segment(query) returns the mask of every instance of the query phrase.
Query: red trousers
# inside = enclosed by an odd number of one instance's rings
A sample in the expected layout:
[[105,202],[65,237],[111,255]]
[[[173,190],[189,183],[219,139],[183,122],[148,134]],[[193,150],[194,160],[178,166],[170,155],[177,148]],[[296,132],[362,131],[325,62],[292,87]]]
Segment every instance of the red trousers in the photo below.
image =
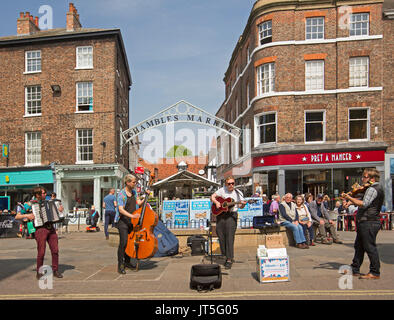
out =
[[48,229],[44,227],[40,227],[42,228],[37,229],[35,233],[35,239],[37,243],[37,272],[39,272],[40,267],[43,265],[46,247],[46,242],[48,242],[52,257],[52,268],[53,272],[58,270],[59,255],[58,244],[58,237],[55,228]]

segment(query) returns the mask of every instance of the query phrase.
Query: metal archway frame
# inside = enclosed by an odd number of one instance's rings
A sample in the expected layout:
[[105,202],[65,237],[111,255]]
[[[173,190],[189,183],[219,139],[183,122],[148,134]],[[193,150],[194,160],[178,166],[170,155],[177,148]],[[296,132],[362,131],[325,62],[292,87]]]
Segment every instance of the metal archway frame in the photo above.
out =
[[121,133],[125,144],[133,140],[133,139],[147,130],[173,123],[192,123],[211,127],[228,134],[238,139],[241,133],[241,129],[197,107],[188,102],[182,100],[130,128]]

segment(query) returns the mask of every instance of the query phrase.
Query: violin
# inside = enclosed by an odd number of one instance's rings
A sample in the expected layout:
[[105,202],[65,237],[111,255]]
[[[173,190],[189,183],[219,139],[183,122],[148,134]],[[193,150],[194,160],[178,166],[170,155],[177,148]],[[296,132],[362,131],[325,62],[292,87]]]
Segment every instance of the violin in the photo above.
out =
[[[346,193],[344,194],[346,195],[350,195],[348,196],[354,197],[359,194],[361,193],[365,193],[365,191],[373,184],[370,182],[368,182],[363,185],[359,185],[358,183],[353,184],[352,186],[352,190]],[[340,198],[345,198],[343,195],[344,193],[343,192],[342,197]]]
[[[128,239],[125,251],[126,254],[132,258],[137,259],[137,266],[136,271],[138,271],[138,259],[146,259],[150,258],[154,256],[158,249],[158,241],[153,232],[154,228],[157,224],[159,219],[158,214],[154,212],[148,204],[148,195],[146,195],[143,204],[140,208],[133,212],[133,214],[140,214],[140,218],[132,218],[131,221],[133,225],[133,231],[128,235]],[[154,175],[151,175],[148,187],[149,188],[153,181]]]

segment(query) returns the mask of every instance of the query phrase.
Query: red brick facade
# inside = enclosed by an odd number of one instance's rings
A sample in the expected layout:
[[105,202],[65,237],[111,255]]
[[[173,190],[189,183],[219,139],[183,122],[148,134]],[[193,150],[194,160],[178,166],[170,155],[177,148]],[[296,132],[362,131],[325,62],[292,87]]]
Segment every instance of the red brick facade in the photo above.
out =
[[[251,128],[251,153],[244,155],[241,147],[236,159],[220,166],[218,172],[218,178],[222,179],[231,172],[231,168],[248,158],[270,154],[304,152],[321,152],[325,150],[343,150],[354,148],[370,150],[383,149],[388,153],[394,153],[393,136],[393,76],[393,20],[384,20],[383,15],[383,1],[352,1],[349,8],[349,1],[306,1],[301,4],[297,1],[272,1],[257,1],[254,5],[245,28],[234,50],[224,79],[226,91],[225,100],[216,115],[239,127],[247,125]],[[305,142],[305,112],[309,110],[322,110],[325,114],[325,138],[321,143],[312,145]],[[369,138],[358,142],[349,140],[349,108],[369,108]],[[276,141],[267,145],[258,143],[256,125],[256,115],[272,111],[276,113]],[[349,59],[355,57],[369,57],[368,87],[349,87]],[[324,60],[324,87],[314,92],[306,91],[306,60]],[[368,35],[361,37],[349,37],[349,28],[342,28],[347,13],[369,13]],[[275,64],[274,91],[259,96],[257,80],[258,67],[271,62]],[[312,17],[324,17],[324,38],[317,40],[306,40],[306,19]],[[270,41],[259,45],[259,25],[270,20],[272,24],[272,37]],[[218,149],[222,148],[219,138]],[[251,171],[245,175],[252,177]],[[231,154],[231,150],[223,150]]]
[[[126,58],[119,29],[82,29],[75,7],[70,5],[70,10],[67,14],[67,29],[38,30],[38,23],[35,30],[31,30],[32,25],[28,13],[18,19],[18,36],[13,36],[0,38],[0,98],[2,109],[0,116],[0,141],[10,145],[9,167],[25,166],[25,132],[41,131],[41,165],[47,165],[53,162],[63,165],[76,164],[76,129],[93,129],[93,164],[118,163],[128,168],[128,150],[126,146],[120,151],[120,128],[127,129],[129,121],[128,115],[129,107],[128,95],[131,82]],[[93,112],[85,113],[76,113],[76,84],[83,81],[93,82]],[[41,86],[41,116],[25,116],[25,88],[33,85]],[[82,46],[93,46],[93,69],[76,69],[76,48]],[[41,72],[25,73],[25,53],[32,50],[41,50]],[[54,93],[50,87],[57,84],[61,89],[60,94]],[[6,165],[5,158],[0,158],[0,167]]]

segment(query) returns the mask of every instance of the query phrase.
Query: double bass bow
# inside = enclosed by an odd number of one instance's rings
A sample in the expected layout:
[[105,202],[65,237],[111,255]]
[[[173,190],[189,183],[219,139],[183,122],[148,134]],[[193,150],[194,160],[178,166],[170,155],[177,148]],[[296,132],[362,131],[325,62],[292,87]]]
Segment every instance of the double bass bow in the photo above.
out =
[[[140,213],[140,218],[132,218],[131,221],[133,225],[133,229],[129,235],[126,247],[125,252],[129,257],[137,259],[137,264],[136,271],[138,271],[139,261],[141,259],[146,259],[150,258],[154,256],[158,249],[158,241],[153,232],[154,227],[158,224],[158,215],[150,207],[147,202],[148,200],[148,195],[146,195],[142,206],[132,213],[135,214]],[[148,188],[150,187],[154,178],[153,173],[150,177]]]

